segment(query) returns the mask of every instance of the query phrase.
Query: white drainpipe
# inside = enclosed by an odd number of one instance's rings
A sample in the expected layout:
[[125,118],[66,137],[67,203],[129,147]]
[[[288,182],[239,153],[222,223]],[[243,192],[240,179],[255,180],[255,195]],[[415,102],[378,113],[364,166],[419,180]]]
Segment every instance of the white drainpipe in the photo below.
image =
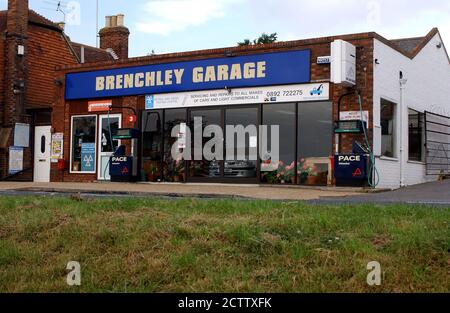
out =
[[407,82],[407,79],[400,79],[400,93],[399,122],[399,126],[400,130],[399,133],[400,159],[399,157],[400,165],[400,187],[404,187],[406,186],[405,182],[404,167],[406,164],[406,137],[405,126],[408,122],[404,123],[408,113],[406,104],[404,102],[404,96],[405,86]]

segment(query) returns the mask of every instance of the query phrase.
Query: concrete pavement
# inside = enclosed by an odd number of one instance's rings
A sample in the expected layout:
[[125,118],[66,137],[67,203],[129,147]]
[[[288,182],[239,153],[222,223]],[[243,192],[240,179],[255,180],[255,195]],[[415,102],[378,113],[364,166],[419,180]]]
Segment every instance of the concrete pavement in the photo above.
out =
[[369,203],[388,204],[392,203],[413,204],[417,204],[438,205],[450,208],[450,180],[442,180],[444,181],[439,181],[422,184],[382,193],[377,193],[360,195],[356,195],[349,197],[323,198],[316,202],[323,203]]
[[309,200],[320,199],[323,197],[345,197],[360,194],[363,190],[351,188],[305,188],[294,186],[290,187],[280,186],[273,187],[269,186],[249,185],[209,184],[158,184],[138,183],[134,184],[124,183],[32,183],[25,182],[0,182],[0,193],[10,192],[49,192],[64,193],[111,194],[121,195],[158,196],[172,196],[177,197],[181,196],[198,197],[225,198],[240,198],[259,199],[282,200]]
[[256,199],[279,200],[303,200],[312,203],[332,204],[353,203],[373,203],[388,204],[393,203],[416,204],[426,204],[450,207],[450,180],[444,180],[405,188],[392,191],[376,192],[355,188],[337,188],[329,187],[323,188],[319,187],[283,186],[239,185],[221,184],[184,184],[162,183],[109,183],[104,182],[90,183],[35,183],[13,182],[0,182],[0,195],[55,194],[68,194],[79,193],[90,196],[153,196],[172,197],[227,198]]

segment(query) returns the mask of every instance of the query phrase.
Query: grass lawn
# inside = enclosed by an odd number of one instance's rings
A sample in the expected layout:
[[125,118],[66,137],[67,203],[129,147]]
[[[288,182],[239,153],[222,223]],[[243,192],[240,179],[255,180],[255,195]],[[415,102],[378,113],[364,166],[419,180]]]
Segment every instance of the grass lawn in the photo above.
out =
[[[150,198],[79,200],[61,197],[0,197],[0,292],[426,292],[450,292],[450,208],[363,205],[318,206],[297,202],[250,201],[185,199],[173,200]],[[367,263],[378,260],[382,267],[383,276],[381,287],[369,287],[366,282]],[[66,283],[68,261],[78,261],[81,265],[82,284],[78,287],[69,287]]]

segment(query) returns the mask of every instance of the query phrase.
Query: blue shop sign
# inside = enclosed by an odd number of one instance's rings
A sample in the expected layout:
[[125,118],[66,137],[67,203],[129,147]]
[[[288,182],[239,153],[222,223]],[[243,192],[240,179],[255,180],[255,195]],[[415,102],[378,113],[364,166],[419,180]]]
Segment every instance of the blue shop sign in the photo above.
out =
[[66,100],[85,99],[162,93],[230,88],[235,88],[306,83],[310,82],[310,50],[297,50],[294,51],[259,54],[235,57],[216,58],[212,59],[151,65],[77,73],[70,73],[66,75],[66,85],[65,96]]
[[94,172],[95,170],[95,143],[83,143],[81,149],[81,171],[84,172]]

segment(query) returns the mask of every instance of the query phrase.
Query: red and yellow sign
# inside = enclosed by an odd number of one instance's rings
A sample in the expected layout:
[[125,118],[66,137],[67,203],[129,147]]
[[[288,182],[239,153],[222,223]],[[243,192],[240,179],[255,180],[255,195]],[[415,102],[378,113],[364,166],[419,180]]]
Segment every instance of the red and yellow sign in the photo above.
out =
[[89,101],[88,104],[88,111],[91,112],[100,112],[109,111],[112,106],[112,100],[101,100],[99,101]]

